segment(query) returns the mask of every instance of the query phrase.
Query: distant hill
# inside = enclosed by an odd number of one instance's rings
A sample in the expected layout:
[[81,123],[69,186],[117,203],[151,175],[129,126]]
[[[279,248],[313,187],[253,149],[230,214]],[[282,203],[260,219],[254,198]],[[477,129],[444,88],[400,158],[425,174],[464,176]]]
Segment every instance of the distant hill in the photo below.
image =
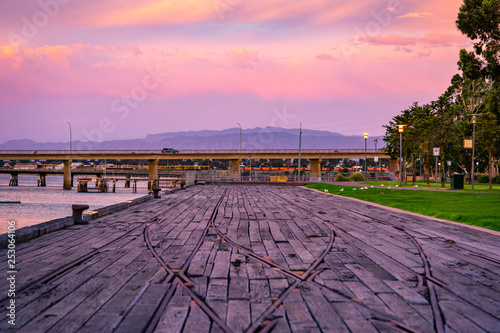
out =
[[[98,142],[91,142],[73,141],[73,149],[77,150],[88,149],[102,150],[107,149],[150,149],[154,150],[169,147],[177,149],[238,149],[240,136],[239,128],[231,128],[218,131],[214,130],[170,132],[151,134],[141,139],[113,140]],[[299,135],[299,129],[288,129],[271,127],[242,130],[242,149],[298,149]],[[305,130],[302,135],[302,149],[364,149],[363,135],[349,136],[327,131]],[[23,140],[11,140],[0,144],[0,150],[69,150],[69,142],[38,142],[25,139]],[[369,137],[367,146],[370,150],[374,148],[373,138],[378,138],[378,148],[382,148],[385,144],[380,137]]]

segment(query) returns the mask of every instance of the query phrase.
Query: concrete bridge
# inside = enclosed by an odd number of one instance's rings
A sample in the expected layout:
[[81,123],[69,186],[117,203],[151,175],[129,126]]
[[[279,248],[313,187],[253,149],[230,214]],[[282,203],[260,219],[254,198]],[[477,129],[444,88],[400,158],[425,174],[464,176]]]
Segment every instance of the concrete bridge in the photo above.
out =
[[[181,159],[214,159],[229,160],[232,178],[240,180],[240,167],[242,160],[269,159],[297,159],[299,155],[299,149],[249,149],[237,150],[183,150],[173,151],[151,150],[4,150],[0,151],[0,160],[61,160],[64,164],[64,189],[72,189],[71,160],[148,160],[148,179],[158,179],[158,160]],[[300,150],[301,159],[309,159],[311,166],[311,179],[321,179],[321,159],[365,158],[365,153],[368,159],[377,156],[381,158],[390,158],[383,149],[376,150],[372,149],[367,150],[363,149],[304,149]],[[391,162],[391,167],[397,163]]]

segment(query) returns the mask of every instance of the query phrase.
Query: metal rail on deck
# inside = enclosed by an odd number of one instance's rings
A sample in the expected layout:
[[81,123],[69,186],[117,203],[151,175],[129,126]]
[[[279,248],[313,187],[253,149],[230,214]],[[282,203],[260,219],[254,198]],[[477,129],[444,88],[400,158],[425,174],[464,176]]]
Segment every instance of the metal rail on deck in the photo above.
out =
[[[233,149],[218,149],[214,150],[180,150],[176,153],[168,152],[164,152],[161,150],[71,150],[0,150],[0,155],[12,155],[21,154],[34,155],[38,154],[43,155],[47,154],[62,155],[68,155],[109,154],[152,154],[171,155],[196,154],[236,154],[240,155],[257,154],[293,154],[298,153],[298,149],[245,149],[241,150]],[[319,153],[364,153],[365,149],[301,149],[301,153],[310,153],[314,154]],[[385,149],[367,149],[368,154],[377,152],[384,153]]]

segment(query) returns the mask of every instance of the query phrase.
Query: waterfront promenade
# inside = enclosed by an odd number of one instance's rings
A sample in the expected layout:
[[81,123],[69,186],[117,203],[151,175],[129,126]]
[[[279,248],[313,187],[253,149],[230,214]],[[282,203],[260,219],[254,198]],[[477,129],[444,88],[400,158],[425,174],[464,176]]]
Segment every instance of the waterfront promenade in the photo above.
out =
[[[323,194],[299,187],[206,185],[190,187],[90,221],[89,225],[74,225],[16,245],[16,290],[15,329],[6,315],[8,282],[0,283],[1,331],[40,332],[387,332],[500,332],[500,235],[383,208],[342,197]],[[7,261],[2,259],[1,270],[8,272]],[[6,250],[0,250],[2,257],[6,259]]]

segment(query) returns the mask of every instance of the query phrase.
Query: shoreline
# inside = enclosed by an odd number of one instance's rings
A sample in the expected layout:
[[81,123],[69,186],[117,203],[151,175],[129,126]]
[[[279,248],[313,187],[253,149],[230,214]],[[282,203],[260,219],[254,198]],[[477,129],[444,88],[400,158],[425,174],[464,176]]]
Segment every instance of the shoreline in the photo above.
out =
[[[15,231],[15,235],[16,243],[21,243],[48,233],[62,229],[75,224],[72,216],[68,216],[66,217],[54,219],[33,225],[20,228]],[[96,210],[89,214],[84,214],[83,218],[86,222],[127,208],[152,199],[153,195],[148,193],[147,195],[128,201],[103,207]],[[6,249],[8,245],[8,233],[0,234],[0,249]]]

